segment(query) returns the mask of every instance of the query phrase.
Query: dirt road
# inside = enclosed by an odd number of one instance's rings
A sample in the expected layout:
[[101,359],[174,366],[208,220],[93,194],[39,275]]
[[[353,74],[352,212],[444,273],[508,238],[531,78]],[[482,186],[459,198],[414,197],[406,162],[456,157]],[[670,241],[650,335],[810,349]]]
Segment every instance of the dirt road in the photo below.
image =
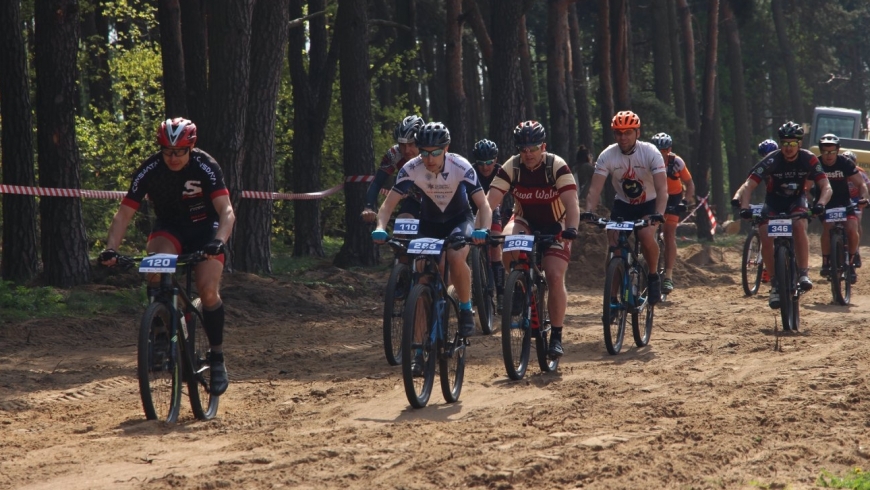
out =
[[328,268],[278,280],[234,273],[226,278],[223,295],[228,309],[227,354],[231,383],[214,422],[196,422],[187,407],[174,427],[144,420],[135,375],[137,311],[111,318],[40,320],[0,326],[0,487],[17,489],[170,488],[404,488],[812,488],[823,469],[839,475],[854,467],[867,467],[870,456],[870,390],[868,384],[870,293],[867,276],[860,278],[850,307],[833,306],[825,281],[803,298],[801,332],[780,335],[776,313],[767,307],[767,286],[758,297],[744,298],[739,283],[739,252],[735,249],[703,251],[697,244],[680,250],[676,292],[658,309],[650,346],[639,349],[630,344],[630,331],[622,354],[609,356],[603,346],[600,323],[601,246],[593,241],[572,266],[564,356],[559,372],[543,375],[531,368],[525,380],[511,383],[504,374],[499,336],[474,338],[460,403],[445,405],[437,389],[427,409],[411,410],[403,392],[400,369],[386,365],[381,347],[380,312],[384,272],[351,272]]

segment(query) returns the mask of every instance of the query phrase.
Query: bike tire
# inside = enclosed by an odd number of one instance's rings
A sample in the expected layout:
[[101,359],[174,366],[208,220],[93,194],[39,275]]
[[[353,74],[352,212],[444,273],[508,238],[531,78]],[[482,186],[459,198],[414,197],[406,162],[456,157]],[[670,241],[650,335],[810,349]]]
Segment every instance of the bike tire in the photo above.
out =
[[845,247],[842,235],[835,230],[830,235],[830,253],[829,258],[830,272],[829,277],[833,299],[834,302],[843,305],[848,305],[849,301],[844,293],[844,286],[849,283],[849,274],[846,265]]
[[[654,312],[654,305],[650,305],[648,301],[648,280],[647,269],[643,263],[639,264],[638,288],[639,294],[634,297],[634,305],[638,306],[632,313],[632,331],[636,346],[641,347],[648,345],[653,324]],[[643,322],[639,322],[642,318]]]
[[551,327],[547,303],[547,285],[545,279],[538,288],[536,298],[539,323],[539,331],[535,339],[536,354],[539,366],[543,372],[548,372],[555,371],[558,367],[560,358],[551,358],[548,353],[549,343],[549,336],[551,332]]
[[492,271],[487,252],[489,248],[475,246],[471,248],[472,278],[472,286],[473,300],[481,330],[483,334],[488,335],[493,334],[493,313],[495,309],[493,291],[493,284]]
[[[614,355],[619,354],[623,342],[628,311],[628,296],[629,292],[626,288],[626,262],[622,257],[614,256],[608,263],[606,273],[604,291],[602,320],[605,346],[609,354]],[[611,304],[611,292],[615,287],[617,292],[617,304]]]
[[385,356],[389,365],[395,366],[401,364],[401,358],[403,318],[405,301],[411,286],[411,271],[407,264],[397,263],[392,268],[385,291],[383,317],[383,339]]
[[505,293],[503,299],[502,328],[502,349],[505,368],[509,378],[513,380],[519,380],[523,378],[528,366],[530,354],[531,338],[528,297],[525,271],[515,270],[508,275],[505,286]]
[[[210,346],[203,323],[195,313],[191,313],[187,322],[187,327],[189,335],[187,346],[192,349],[192,356],[194,373],[186,373],[187,387],[191,408],[196,418],[200,420],[210,420],[216,416],[218,409],[220,396],[212,396],[209,387],[211,382],[210,373],[210,366],[207,356]],[[191,306],[201,313],[203,307],[199,297],[192,300]],[[198,378],[196,373],[202,373]]]
[[162,302],[152,302],[146,309],[140,325],[137,352],[137,374],[143,408],[147,419],[173,423],[177,421],[180,409],[182,377],[180,343],[170,341],[172,314],[169,306]]
[[443,335],[438,340],[437,351],[438,355],[440,382],[443,396],[446,402],[453,403],[458,402],[462,389],[466,360],[466,351],[464,341],[460,340],[456,334],[458,329],[459,310],[458,303],[452,298],[448,297],[443,316]]
[[791,330],[793,323],[793,306],[795,287],[794,278],[794,274],[791,268],[791,260],[789,256],[788,250],[785,246],[776,247],[775,254],[775,272],[778,285],[777,285],[780,298],[780,307],[782,326],[783,330]]
[[[432,290],[428,285],[418,284],[413,287],[406,302],[403,322],[402,345],[402,368],[403,382],[407,399],[413,408],[424,408],[429,400],[434,382],[436,356],[435,347],[430,341],[433,316],[433,299]],[[422,376],[415,376],[412,371],[412,362],[418,349],[422,350],[423,368]],[[425,326],[422,334],[415,343],[415,328],[422,321]]]
[[746,296],[752,296],[757,294],[760,286],[763,267],[763,263],[761,259],[761,244],[760,237],[754,226],[749,232],[744,242],[742,258],[742,262],[741,273],[743,290]]

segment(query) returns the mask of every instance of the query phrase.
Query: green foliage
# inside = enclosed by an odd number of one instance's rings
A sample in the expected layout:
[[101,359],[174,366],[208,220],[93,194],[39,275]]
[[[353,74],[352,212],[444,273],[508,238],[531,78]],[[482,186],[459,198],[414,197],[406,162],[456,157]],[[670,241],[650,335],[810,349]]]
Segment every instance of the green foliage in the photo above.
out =
[[51,287],[28,288],[23,286],[15,286],[12,282],[0,281],[0,310],[4,311],[3,318],[10,319],[33,316],[40,314],[50,314],[63,309],[63,296]]
[[45,318],[75,316],[90,316],[96,314],[113,313],[121,310],[134,311],[144,305],[144,292],[137,289],[122,289],[110,292],[98,292],[81,288],[62,291],[49,287],[35,287],[15,286],[12,282],[0,281],[0,308],[3,312],[1,322],[21,321],[31,318]]
[[825,488],[834,488],[858,490],[870,490],[870,474],[866,473],[860,468],[856,467],[848,472],[845,476],[841,477],[836,476],[825,470],[822,470],[821,474],[816,481],[816,485]]

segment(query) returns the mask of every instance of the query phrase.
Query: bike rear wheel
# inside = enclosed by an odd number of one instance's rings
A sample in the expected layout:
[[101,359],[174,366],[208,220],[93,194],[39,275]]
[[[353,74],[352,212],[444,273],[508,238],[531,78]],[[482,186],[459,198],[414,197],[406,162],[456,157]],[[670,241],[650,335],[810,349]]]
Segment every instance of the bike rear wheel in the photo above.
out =
[[783,246],[778,246],[775,251],[775,271],[777,282],[777,286],[780,298],[780,310],[783,330],[791,330],[794,323],[793,311],[794,294],[795,290],[794,273],[791,269],[792,267],[788,249]]
[[442,321],[443,335],[438,340],[438,351],[439,371],[442,393],[448,404],[458,401],[463,386],[466,356],[465,342],[457,337],[459,312],[458,303],[452,298],[448,297]]
[[536,353],[539,365],[543,373],[544,372],[556,371],[560,358],[552,358],[548,355],[549,343],[549,337],[551,333],[551,327],[547,304],[547,285],[545,280],[541,284],[538,288],[536,298],[536,307],[538,316],[539,328],[538,334],[535,338],[536,344]]
[[383,335],[385,356],[389,364],[394,366],[401,364],[403,316],[405,303],[411,284],[411,272],[407,264],[397,263],[393,267],[385,291],[383,317]]
[[510,272],[506,281],[503,303],[502,324],[502,344],[503,358],[506,371],[510,379],[515,380],[522,379],[527,369],[530,355],[531,340],[527,282],[525,272],[520,270]]
[[140,325],[137,353],[137,373],[143,407],[148,420],[160,420],[171,423],[176,422],[180,411],[181,387],[181,355],[179,342],[170,342],[172,315],[169,306],[161,302],[152,302],[146,309]]
[[831,286],[833,301],[841,305],[848,305],[849,303],[851,290],[850,275],[843,236],[835,230],[831,230],[833,231],[830,235],[830,273],[829,277]]
[[742,278],[742,284],[745,295],[750,296],[755,295],[759,289],[763,268],[763,263],[761,257],[761,246],[760,237],[754,226],[749,232],[744,242],[742,260],[741,274]]
[[470,253],[472,268],[472,286],[473,299],[482,333],[486,335],[492,334],[493,330],[493,320],[494,304],[493,287],[494,283],[488,255],[488,247],[473,246]]
[[614,256],[608,263],[605,280],[602,318],[605,346],[611,355],[618,354],[621,349],[624,337],[626,322],[628,314],[628,296],[629,292],[626,288],[626,262],[622,257]]
[[[187,373],[186,378],[191,408],[196,418],[202,420],[210,420],[217,414],[220,396],[211,396],[209,388],[211,382],[210,373],[210,365],[207,357],[210,347],[204,326],[195,313],[191,313],[187,325],[189,338],[187,345],[193,348],[192,356],[195,373]],[[202,307],[200,298],[195,298],[190,305],[201,313]],[[201,373],[198,378],[197,373]]]
[[[435,347],[430,340],[431,329],[433,322],[433,302],[432,289],[427,285],[419,284],[413,287],[406,302],[402,336],[402,370],[405,392],[410,404],[415,408],[423,408],[428,403],[434,382],[436,356]],[[414,374],[412,365],[415,357],[419,353],[422,358],[422,372]]]
[[649,341],[653,324],[654,312],[654,306],[649,304],[648,299],[648,282],[647,269],[642,263],[639,267],[638,286],[639,293],[634,297],[634,305],[638,308],[632,314],[632,331],[636,346],[643,347],[647,345]]

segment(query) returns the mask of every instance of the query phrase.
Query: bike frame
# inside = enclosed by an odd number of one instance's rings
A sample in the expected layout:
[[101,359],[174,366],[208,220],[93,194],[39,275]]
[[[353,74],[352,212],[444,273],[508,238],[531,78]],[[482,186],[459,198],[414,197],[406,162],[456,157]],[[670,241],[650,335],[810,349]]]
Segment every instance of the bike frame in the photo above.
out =
[[[535,294],[542,284],[546,286],[546,276],[540,265],[544,254],[541,250],[547,248],[554,243],[557,235],[542,235],[535,232],[532,252],[520,251],[518,253],[517,259],[510,262],[510,271],[519,270],[523,270],[526,283],[535,287],[526,287],[527,300],[531,310],[529,317],[530,325],[523,325],[523,328],[531,328],[533,337],[539,337],[542,324],[540,320],[541,315],[538,309],[538,304]],[[528,259],[531,254],[535,260]]]
[[[449,265],[446,260],[446,250],[442,248],[442,253],[436,256],[432,255],[418,255],[413,259],[412,282],[413,286],[419,283],[422,277],[431,277],[435,280],[424,283],[432,290],[434,299],[432,307],[433,319],[428,339],[423,339],[434,345],[440,337],[446,344],[447,340],[444,336],[443,316],[447,303],[447,286],[449,279]],[[451,344],[451,349],[444,354],[451,358],[459,343],[458,328],[455,337],[456,341]],[[444,262],[444,271],[440,272],[440,264],[443,258]],[[448,244],[448,240],[445,239],[443,247],[453,246]]]

